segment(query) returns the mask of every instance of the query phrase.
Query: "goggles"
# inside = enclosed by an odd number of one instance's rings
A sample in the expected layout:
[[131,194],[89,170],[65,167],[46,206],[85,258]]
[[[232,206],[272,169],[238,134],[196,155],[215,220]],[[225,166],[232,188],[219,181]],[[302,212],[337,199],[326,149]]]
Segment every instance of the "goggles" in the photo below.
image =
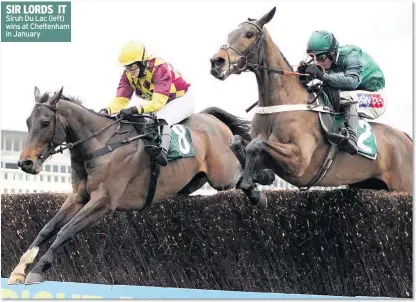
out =
[[138,69],[140,66],[136,63],[135,63],[125,66],[126,69],[130,71],[134,71]]
[[316,60],[319,61],[324,61],[327,57],[328,59],[328,54],[324,53],[322,54],[316,55]]

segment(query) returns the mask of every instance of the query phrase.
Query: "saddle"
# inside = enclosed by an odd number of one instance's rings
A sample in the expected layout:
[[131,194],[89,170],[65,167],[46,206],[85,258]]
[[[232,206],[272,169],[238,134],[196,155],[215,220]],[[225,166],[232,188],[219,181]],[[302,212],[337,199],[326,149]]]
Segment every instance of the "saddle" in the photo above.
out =
[[[137,115],[127,116],[120,120],[120,122],[116,131],[111,138],[107,141],[107,145],[109,145],[113,142],[122,139],[134,140],[139,138],[143,140],[146,145],[154,145],[159,146],[161,142],[160,129],[160,125],[164,124],[164,122],[160,122],[154,115],[147,115],[139,114]],[[116,119],[116,116],[106,116],[112,119]]]
[[[139,114],[126,117],[121,120],[116,131],[113,135],[107,142],[108,146],[117,145],[119,148],[119,144],[128,141],[132,141],[137,139],[141,139],[145,142],[146,146],[153,146],[160,147],[161,141],[161,126],[166,125],[165,120],[159,120],[153,115]],[[170,145],[167,156],[168,162],[180,158],[194,157],[196,154],[193,145],[192,139],[189,128],[179,123],[171,126],[172,132]],[[116,119],[116,116],[106,116],[112,119]],[[152,154],[148,155],[152,158]],[[144,149],[147,153],[147,148]]]
[[339,117],[344,113],[339,112],[340,106],[340,90],[326,86],[322,86],[322,82],[318,80],[311,80],[310,77],[302,76],[299,79],[309,92],[316,95],[310,103],[312,105],[323,106],[333,112],[330,113],[319,112],[319,118],[325,136],[329,142],[341,146],[343,142],[347,139],[348,132],[344,123],[335,122],[343,119]]
[[345,123],[345,117],[343,113],[339,112],[340,106],[340,89],[333,89],[328,87],[324,87],[318,92],[321,95],[317,97],[315,102],[317,106],[324,106],[330,109],[334,113],[319,112],[319,118],[326,137],[329,141],[339,146],[348,138],[348,132]]
[[[123,128],[128,127],[131,129],[128,125],[132,124],[134,128],[144,141],[146,145],[145,150],[152,158],[153,156],[147,147],[150,146],[160,147],[162,140],[161,126],[167,125],[166,120],[158,120],[155,116],[151,115],[149,117],[142,115],[134,115],[121,121],[122,127],[119,132],[123,132]],[[172,132],[170,145],[167,156],[168,162],[181,158],[194,157],[196,154],[193,145],[192,139],[189,128],[179,122],[178,124],[171,125]]]

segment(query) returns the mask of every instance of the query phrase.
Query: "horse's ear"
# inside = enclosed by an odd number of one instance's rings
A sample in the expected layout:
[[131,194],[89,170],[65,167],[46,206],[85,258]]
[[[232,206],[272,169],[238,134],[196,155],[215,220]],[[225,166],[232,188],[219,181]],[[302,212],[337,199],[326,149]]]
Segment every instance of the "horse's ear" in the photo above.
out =
[[276,7],[273,8],[273,9],[266,14],[261,18],[258,20],[258,24],[262,29],[265,24],[266,24],[273,18],[276,11]]
[[35,86],[34,93],[35,102],[38,103],[41,97],[41,95],[40,91],[37,86]]
[[62,95],[63,89],[63,85],[60,90],[53,95],[49,101],[49,104],[52,106],[56,106],[57,103],[60,99]]

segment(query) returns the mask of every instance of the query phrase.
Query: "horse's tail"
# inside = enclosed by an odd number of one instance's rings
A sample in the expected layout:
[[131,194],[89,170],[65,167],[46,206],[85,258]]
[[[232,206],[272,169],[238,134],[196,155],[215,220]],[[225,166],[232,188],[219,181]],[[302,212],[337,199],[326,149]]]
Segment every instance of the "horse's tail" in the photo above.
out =
[[247,120],[242,119],[223,110],[219,108],[215,107],[210,107],[201,111],[200,113],[208,114],[214,116],[228,126],[231,131],[234,135],[240,135],[247,144],[251,140],[250,131],[250,126],[251,122]]

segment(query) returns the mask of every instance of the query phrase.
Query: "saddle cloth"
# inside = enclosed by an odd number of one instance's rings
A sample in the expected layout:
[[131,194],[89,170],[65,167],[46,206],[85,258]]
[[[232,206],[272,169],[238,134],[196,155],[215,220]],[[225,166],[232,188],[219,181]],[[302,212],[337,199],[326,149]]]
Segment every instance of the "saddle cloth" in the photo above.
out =
[[176,124],[171,126],[172,131],[172,135],[170,147],[167,156],[168,161],[171,161],[180,158],[194,157],[196,153],[193,146],[192,138],[190,133],[189,128],[181,124]]
[[[146,144],[153,144],[160,145],[160,135],[158,130],[159,122],[156,120],[148,119],[148,117],[141,115],[133,115],[123,119],[116,133],[120,135],[127,135],[128,138],[138,134],[146,134],[146,137],[142,138],[146,141]],[[167,156],[168,161],[171,161],[180,158],[194,157],[196,155],[193,144],[189,128],[181,124],[175,124],[171,126],[172,134],[171,141]],[[119,140],[118,136],[114,136],[109,141]],[[137,133],[132,133],[133,129],[129,126],[132,124]],[[109,118],[115,119],[117,115],[113,115]]]

